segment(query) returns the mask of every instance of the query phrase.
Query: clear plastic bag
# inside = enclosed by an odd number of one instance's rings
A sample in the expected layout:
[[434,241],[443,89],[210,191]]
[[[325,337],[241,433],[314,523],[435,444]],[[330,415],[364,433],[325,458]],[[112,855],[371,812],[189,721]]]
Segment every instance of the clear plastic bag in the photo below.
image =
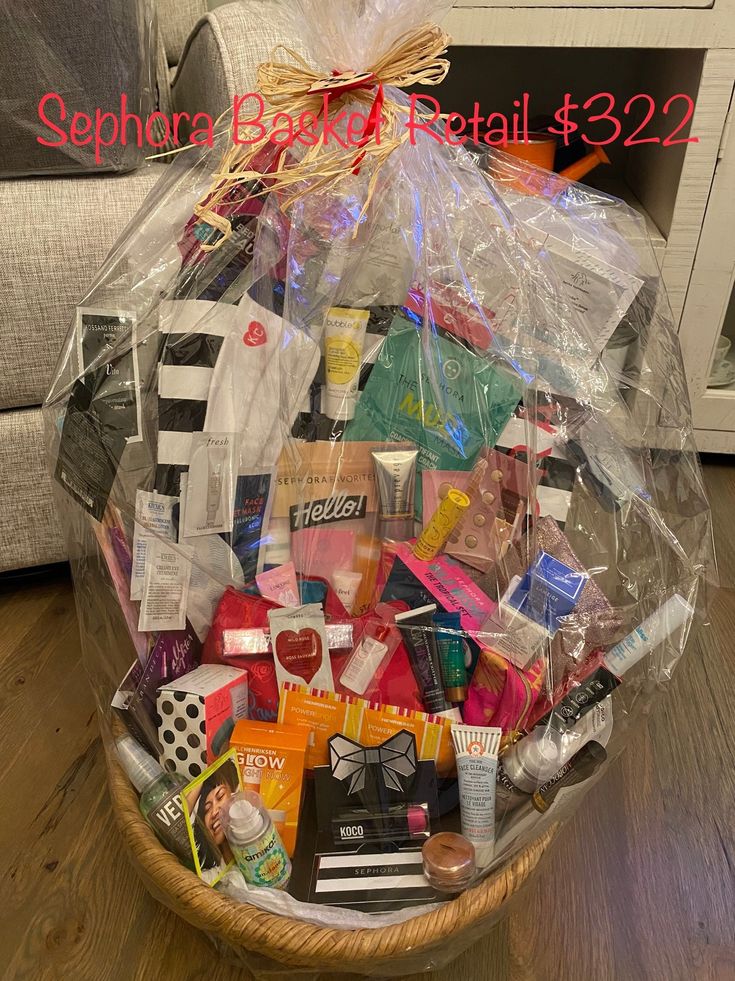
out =
[[[428,832],[462,830],[476,847],[479,883],[573,810],[624,744],[673,670],[716,582],[710,516],[694,444],[686,385],[667,301],[642,218],[620,201],[489,150],[481,165],[464,149],[441,144],[436,127],[381,158],[355,150],[354,165],[338,179],[274,189],[273,174],[222,184],[228,133],[212,148],[181,152],[116,247],[80,305],[45,406],[49,452],[74,571],[85,658],[108,738],[122,718],[152,754],[160,751],[155,688],[204,661],[247,670],[251,720],[308,725],[303,698],[341,707],[358,727],[316,725],[290,892],[261,902],[294,918],[320,895],[311,878],[314,853],[352,854],[324,845],[329,779],[328,735],[376,748],[406,729],[417,740],[414,773],[436,774],[436,802],[426,804]],[[404,33],[417,30],[447,5],[434,3],[302,3],[292,4],[298,30],[319,73],[370,70]],[[370,897],[381,924],[406,917],[406,902],[378,883]],[[333,922],[364,928],[364,898],[347,896]],[[413,970],[441,966],[459,951],[450,943],[412,961]],[[394,88],[385,92],[401,118],[412,110],[409,96]],[[415,914],[442,897],[422,886],[411,901]],[[488,764],[478,787],[466,764],[479,756]],[[405,786],[380,807],[417,803]],[[187,757],[179,772],[189,780],[202,768]],[[264,171],[280,158],[272,146],[260,158]],[[330,923],[326,907],[308,919]],[[320,638],[299,647],[304,630]]]

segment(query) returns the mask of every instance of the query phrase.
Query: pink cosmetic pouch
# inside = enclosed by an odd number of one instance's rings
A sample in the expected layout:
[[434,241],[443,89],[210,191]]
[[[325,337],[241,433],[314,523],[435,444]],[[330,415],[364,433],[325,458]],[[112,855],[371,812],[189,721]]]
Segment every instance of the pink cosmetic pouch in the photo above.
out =
[[505,733],[522,729],[541,692],[544,665],[541,659],[524,672],[518,669],[497,653],[484,648],[480,653],[462,712],[465,724],[500,727]]

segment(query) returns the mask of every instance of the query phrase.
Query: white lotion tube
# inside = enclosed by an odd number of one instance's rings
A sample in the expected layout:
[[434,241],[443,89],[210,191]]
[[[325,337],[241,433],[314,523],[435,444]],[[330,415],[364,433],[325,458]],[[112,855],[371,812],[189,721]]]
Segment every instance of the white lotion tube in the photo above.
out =
[[335,570],[332,574],[331,579],[332,585],[338,598],[348,613],[351,614],[355,604],[359,589],[363,579],[362,573],[345,570]]
[[413,537],[414,532],[416,475],[418,456],[418,449],[409,450],[383,449],[372,452],[379,498],[379,513],[382,527],[381,532],[383,539],[389,541],[404,541]]
[[362,358],[369,315],[369,311],[344,308],[331,308],[327,315],[323,337],[327,383],[321,411],[330,419],[342,421],[352,419],[355,414]]
[[655,649],[677,630],[689,622],[695,612],[692,606],[679,594],[675,594],[655,612],[625,638],[606,653],[604,660],[605,666],[617,677],[621,677],[627,671]]
[[495,841],[495,803],[498,756],[502,730],[496,727],[482,727],[454,724],[450,730],[455,751],[459,786],[462,834],[475,846],[478,867],[485,867],[492,861]]

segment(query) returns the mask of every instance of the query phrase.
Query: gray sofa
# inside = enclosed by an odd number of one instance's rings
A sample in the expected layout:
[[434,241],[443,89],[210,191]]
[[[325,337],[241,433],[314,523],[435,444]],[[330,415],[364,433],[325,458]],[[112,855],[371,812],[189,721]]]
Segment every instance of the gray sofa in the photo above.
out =
[[[5,217],[4,232],[0,239],[0,298],[0,573],[65,560],[66,554],[55,513],[45,457],[41,405],[49,387],[57,358],[77,303],[118,236],[143,203],[166,164],[148,162],[129,173],[0,180],[0,208]],[[256,66],[284,36],[275,7],[267,0],[247,0],[206,11],[206,0],[157,0],[158,37],[157,68],[158,107],[165,113],[175,111],[220,113],[236,95],[253,89]],[[0,173],[4,170],[0,146]]]

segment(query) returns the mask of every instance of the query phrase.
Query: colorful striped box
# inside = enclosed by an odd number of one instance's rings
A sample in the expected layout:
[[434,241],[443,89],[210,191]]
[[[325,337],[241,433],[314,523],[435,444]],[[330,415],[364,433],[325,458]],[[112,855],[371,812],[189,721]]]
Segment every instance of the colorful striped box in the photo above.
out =
[[438,776],[447,776],[454,771],[454,755],[450,739],[451,719],[393,706],[382,705],[354,697],[320,690],[285,682],[281,687],[278,718],[278,722],[299,726],[311,731],[306,763],[307,770],[329,763],[328,739],[338,733],[366,746],[379,745],[403,728],[415,735],[419,759],[435,761]]

